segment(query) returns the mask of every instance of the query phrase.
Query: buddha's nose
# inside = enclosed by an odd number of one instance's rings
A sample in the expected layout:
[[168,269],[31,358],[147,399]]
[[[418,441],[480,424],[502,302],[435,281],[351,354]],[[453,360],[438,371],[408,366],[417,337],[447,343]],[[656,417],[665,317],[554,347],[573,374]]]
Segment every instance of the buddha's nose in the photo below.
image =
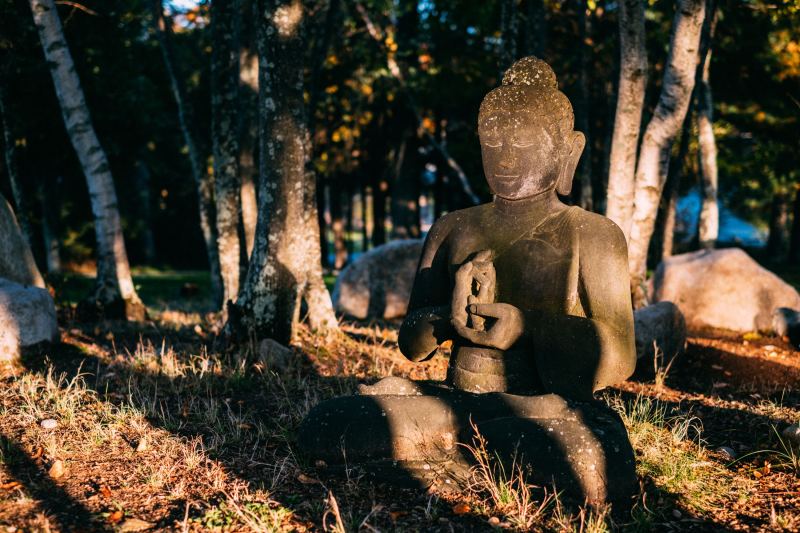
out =
[[504,157],[499,161],[499,165],[501,169],[505,170],[509,170],[513,168],[514,164],[514,160],[508,157]]

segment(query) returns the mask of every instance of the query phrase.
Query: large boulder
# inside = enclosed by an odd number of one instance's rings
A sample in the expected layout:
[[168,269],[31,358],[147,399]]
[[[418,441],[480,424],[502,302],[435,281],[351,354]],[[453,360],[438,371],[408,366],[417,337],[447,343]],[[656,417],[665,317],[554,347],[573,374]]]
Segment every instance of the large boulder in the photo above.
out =
[[4,197],[0,196],[0,278],[4,278],[23,285],[30,285],[43,288],[45,286],[44,281],[36,265],[28,244],[21,231],[11,207]]
[[705,250],[673,256],[662,262],[656,270],[653,287],[653,302],[672,301],[679,307],[685,318],[687,327],[691,330],[713,327],[743,332],[757,330],[768,330],[772,328],[774,310],[780,307],[800,308],[800,294],[776,275],[760,266],[741,249],[732,248],[719,250]]
[[418,263],[422,252],[423,242],[416,239],[394,241],[372,249],[343,270],[337,280],[332,297],[336,311],[358,319],[376,318],[389,319],[405,316]]
[[654,359],[657,349],[661,359],[659,364],[665,367],[677,356],[685,351],[687,339],[687,331],[684,317],[680,310],[673,302],[663,301],[635,311],[634,317],[635,340],[637,355],[636,376],[652,378],[655,370]]
[[46,342],[55,342],[59,336],[56,318],[56,312],[53,300],[47,290],[36,287],[21,285],[12,281],[0,278],[0,361],[17,359],[24,349],[33,346]]

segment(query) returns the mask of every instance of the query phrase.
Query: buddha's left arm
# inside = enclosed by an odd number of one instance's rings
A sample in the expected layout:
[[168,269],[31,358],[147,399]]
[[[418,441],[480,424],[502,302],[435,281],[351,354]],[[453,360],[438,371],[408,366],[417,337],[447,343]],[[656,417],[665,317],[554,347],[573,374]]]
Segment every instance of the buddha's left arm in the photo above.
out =
[[590,399],[593,392],[622,381],[631,375],[635,366],[635,349],[626,242],[620,229],[608,219],[599,219],[578,229],[579,234],[579,294],[586,317],[547,314],[533,310],[526,312],[526,332],[531,343],[542,382],[548,391],[576,399]]

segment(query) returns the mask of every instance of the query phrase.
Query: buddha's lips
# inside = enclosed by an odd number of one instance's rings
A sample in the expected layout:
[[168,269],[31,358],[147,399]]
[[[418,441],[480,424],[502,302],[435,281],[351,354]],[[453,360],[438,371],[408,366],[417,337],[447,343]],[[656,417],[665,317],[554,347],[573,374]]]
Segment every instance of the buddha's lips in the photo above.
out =
[[519,178],[519,175],[499,175],[497,174],[493,177],[501,179],[514,179]]

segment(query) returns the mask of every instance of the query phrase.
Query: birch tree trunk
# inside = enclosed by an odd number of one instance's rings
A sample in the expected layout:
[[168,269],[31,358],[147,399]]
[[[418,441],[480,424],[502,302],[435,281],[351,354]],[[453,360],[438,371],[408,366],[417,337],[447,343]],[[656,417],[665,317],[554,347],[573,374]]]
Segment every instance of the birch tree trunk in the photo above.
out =
[[219,258],[223,283],[223,303],[235,302],[239,291],[240,263],[240,243],[238,230],[241,213],[241,183],[239,175],[239,135],[237,119],[239,72],[239,50],[236,23],[239,2],[235,0],[213,0],[210,5],[212,46],[211,67],[211,98],[213,159]]
[[645,301],[644,284],[646,273],[648,248],[653,232],[659,204],[668,172],[670,153],[675,138],[682,124],[689,106],[694,86],[701,32],[705,9],[705,0],[679,0],[674,18],[669,52],[659,101],[642,140],[636,174],[634,197],[634,210],[629,243],[629,263],[634,303],[639,306]]
[[259,211],[255,245],[247,275],[238,302],[230,307],[229,330],[240,339],[260,339],[269,337],[285,344],[290,340],[301,317],[301,300],[307,303],[307,318],[312,328],[323,330],[338,328],[329,294],[323,282],[320,253],[320,240],[314,179],[305,170],[310,147],[303,94],[304,6],[299,0],[259,0],[258,44],[260,65],[259,78],[260,169],[259,176]]
[[154,30],[157,37],[177,107],[179,123],[187,150],[191,170],[197,194],[200,227],[205,244],[210,273],[212,306],[217,309],[221,307],[223,294],[219,257],[217,246],[217,232],[214,220],[213,180],[206,170],[194,139],[190,113],[186,101],[183,79],[172,48],[170,21],[164,18],[162,0],[152,0]]
[[242,221],[245,238],[246,259],[244,266],[244,272],[246,275],[246,265],[253,250],[258,209],[255,179],[256,172],[255,151],[258,135],[258,130],[255,110],[258,104],[258,65],[257,54],[249,48],[241,50],[240,59],[240,112],[241,120],[239,165],[241,178],[241,199]]
[[707,19],[704,24],[703,35],[703,50],[702,63],[700,68],[701,76],[697,92],[697,109],[699,153],[703,198],[698,227],[698,238],[701,248],[714,248],[718,237],[719,228],[717,150],[713,128],[713,105],[712,90],[710,82],[710,67],[712,51],[712,44],[716,23],[716,12],[713,0],[708,0],[707,9]]
[[94,299],[103,314],[116,314],[117,308],[127,319],[140,320],[145,318],[145,309],[135,290],[129,266],[117,203],[117,198],[107,157],[97,138],[76,70],[64,36],[60,20],[53,0],[29,0],[34,20],[52,77],[68,135],[79,159],[87,181],[94,218],[97,244],[97,273]]
[[627,240],[630,241],[630,230],[633,213],[636,163],[636,159],[646,87],[648,66],[645,37],[645,0],[622,0],[619,4],[620,70],[616,108],[608,174],[607,201],[606,216],[615,222],[622,230]]

